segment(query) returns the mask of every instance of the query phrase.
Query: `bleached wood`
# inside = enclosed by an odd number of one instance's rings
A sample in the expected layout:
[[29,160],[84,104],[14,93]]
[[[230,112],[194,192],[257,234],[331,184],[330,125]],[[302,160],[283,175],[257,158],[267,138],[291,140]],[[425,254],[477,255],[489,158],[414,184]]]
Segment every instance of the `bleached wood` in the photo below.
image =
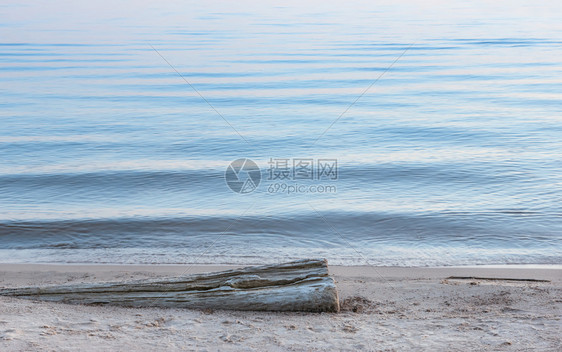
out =
[[306,259],[282,264],[257,266],[212,273],[208,273],[161,279],[149,279],[124,282],[90,283],[44,287],[33,287],[6,289],[0,290],[0,295],[14,296],[22,298],[80,304],[102,304],[135,307],[207,308],[214,309],[246,310],[335,312],[339,311],[339,302],[334,280],[328,275],[327,260]]

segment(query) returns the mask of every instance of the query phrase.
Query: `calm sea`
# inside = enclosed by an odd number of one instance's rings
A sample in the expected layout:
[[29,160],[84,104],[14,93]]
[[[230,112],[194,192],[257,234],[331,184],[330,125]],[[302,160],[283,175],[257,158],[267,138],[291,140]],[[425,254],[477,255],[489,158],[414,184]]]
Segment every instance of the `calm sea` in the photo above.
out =
[[[562,27],[559,2],[507,3],[421,2],[178,2],[108,1],[24,4],[10,0],[0,6],[0,262],[97,263],[196,263],[241,264],[267,263],[307,257],[327,257],[332,264],[408,266],[498,264],[562,264]],[[241,169],[235,162],[227,183],[224,176],[231,161],[250,159]]]

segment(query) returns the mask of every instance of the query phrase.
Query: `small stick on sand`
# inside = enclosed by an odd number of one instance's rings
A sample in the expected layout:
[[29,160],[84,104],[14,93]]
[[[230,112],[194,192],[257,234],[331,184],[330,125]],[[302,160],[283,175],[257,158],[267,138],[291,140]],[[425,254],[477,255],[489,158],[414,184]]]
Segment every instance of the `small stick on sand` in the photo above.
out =
[[445,278],[447,279],[468,280],[483,280],[504,281],[514,281],[533,282],[552,282],[549,280],[532,279],[516,278],[489,278],[485,277],[465,276],[452,276]]

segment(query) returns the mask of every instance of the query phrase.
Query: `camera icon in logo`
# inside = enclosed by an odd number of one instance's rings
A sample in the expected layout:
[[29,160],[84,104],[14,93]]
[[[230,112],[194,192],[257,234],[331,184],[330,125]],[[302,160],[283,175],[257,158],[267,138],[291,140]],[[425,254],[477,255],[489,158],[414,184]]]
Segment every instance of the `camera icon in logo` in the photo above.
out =
[[241,158],[231,162],[225,172],[225,180],[228,187],[233,191],[240,194],[245,194],[253,192],[259,185],[261,180],[261,170],[254,161],[246,158]]

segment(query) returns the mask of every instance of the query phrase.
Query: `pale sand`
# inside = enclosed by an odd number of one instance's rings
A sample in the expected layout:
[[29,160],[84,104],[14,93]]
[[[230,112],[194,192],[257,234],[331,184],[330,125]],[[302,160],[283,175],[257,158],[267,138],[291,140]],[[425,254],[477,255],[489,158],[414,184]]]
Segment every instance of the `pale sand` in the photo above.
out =
[[[561,351],[562,272],[559,268],[543,269],[508,268],[407,268],[329,267],[335,277],[343,304],[342,313],[324,314],[211,311],[148,308],[138,309],[96,306],[76,306],[0,297],[0,351],[173,351],[177,350],[222,351],[323,351],[327,350],[408,351],[412,350],[447,351],[489,350],[498,351]],[[50,265],[0,264],[0,287],[121,280],[183,274],[188,266]],[[450,275],[545,279],[550,283],[532,282],[471,280],[444,280]],[[227,267],[190,267],[189,273],[221,270]]]

